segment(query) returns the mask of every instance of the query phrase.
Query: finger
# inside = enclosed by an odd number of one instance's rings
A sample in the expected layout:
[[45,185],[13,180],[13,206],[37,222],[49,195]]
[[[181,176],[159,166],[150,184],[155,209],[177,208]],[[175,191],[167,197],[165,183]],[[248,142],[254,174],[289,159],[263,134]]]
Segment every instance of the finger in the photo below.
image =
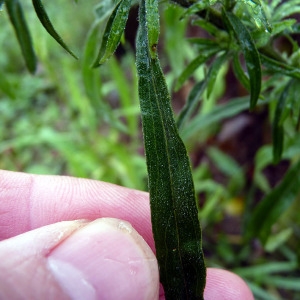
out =
[[128,221],[144,238],[153,250],[154,244],[151,228],[150,217],[149,197],[147,193],[137,191],[107,183],[91,180],[59,176],[48,176],[34,175],[5,171],[0,171],[0,240],[14,236],[39,227],[65,220],[87,219],[92,220],[102,217],[112,217]]
[[155,256],[147,244],[129,223],[120,220],[103,218],[90,223],[83,221],[70,221],[57,223],[40,228],[1,242],[0,247],[0,299],[101,299],[105,300],[114,299],[158,299],[158,269]]
[[254,300],[253,294],[245,282],[240,277],[233,273],[225,270],[212,268],[207,268],[207,277],[206,281],[207,281],[204,293],[204,300],[218,300],[220,299],[225,300]]

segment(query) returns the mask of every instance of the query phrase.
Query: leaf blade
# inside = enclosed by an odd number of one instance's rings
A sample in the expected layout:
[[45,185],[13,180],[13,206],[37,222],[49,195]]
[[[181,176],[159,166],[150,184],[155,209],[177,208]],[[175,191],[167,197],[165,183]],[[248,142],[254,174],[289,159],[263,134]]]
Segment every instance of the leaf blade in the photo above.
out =
[[169,94],[159,62],[158,57],[152,58],[148,47],[147,28],[145,14],[145,1],[141,1],[139,17],[140,21],[137,42],[137,66],[139,82],[139,91],[146,156],[149,177],[150,199],[152,218],[152,224],[156,247],[156,254],[159,262],[161,281],[164,287],[166,299],[203,299],[203,291],[205,283],[205,269],[201,244],[201,234],[192,178],[188,158],[184,145],[179,136],[172,113]]
[[56,31],[53,26],[47,14],[41,1],[39,0],[32,0],[33,5],[36,13],[41,23],[46,30],[56,41],[58,43],[72,56],[76,59],[78,59],[78,58],[69,48],[60,36]]
[[31,73],[34,73],[36,69],[37,63],[35,52],[33,48],[31,36],[25,18],[21,4],[18,0],[9,0],[5,2],[10,19],[15,31],[26,65],[28,69]]
[[238,17],[236,17],[233,13],[222,10],[223,18],[225,22],[229,28],[235,35],[240,45],[245,58],[247,70],[249,75],[250,83],[250,108],[254,109],[259,98],[261,87],[261,66],[259,54],[250,33]]
[[93,67],[97,67],[101,65],[107,61],[111,55],[112,56],[120,42],[127,20],[129,12],[131,5],[131,0],[122,0],[118,2],[118,3],[110,16],[105,28],[99,52],[95,61],[93,64]]
[[263,244],[266,243],[271,230],[271,226],[277,221],[284,212],[292,203],[295,199],[299,192],[300,186],[300,160],[292,166],[287,172],[282,181],[263,199],[255,209],[250,220],[247,226],[247,236],[250,237],[255,236],[259,236]]

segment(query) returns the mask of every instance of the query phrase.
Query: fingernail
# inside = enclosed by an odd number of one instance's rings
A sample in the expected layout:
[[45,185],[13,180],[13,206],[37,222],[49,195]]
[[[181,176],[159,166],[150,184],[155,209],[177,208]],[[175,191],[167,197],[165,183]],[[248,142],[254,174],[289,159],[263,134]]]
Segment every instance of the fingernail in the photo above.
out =
[[115,219],[103,218],[91,223],[77,231],[68,238],[52,251],[48,257],[48,265],[51,272],[62,289],[70,298],[75,300],[83,299],[87,300],[98,299],[105,300],[120,299],[124,300],[143,299],[158,299],[158,294],[159,286],[157,262],[153,253],[147,244],[137,232],[132,227],[129,223]]

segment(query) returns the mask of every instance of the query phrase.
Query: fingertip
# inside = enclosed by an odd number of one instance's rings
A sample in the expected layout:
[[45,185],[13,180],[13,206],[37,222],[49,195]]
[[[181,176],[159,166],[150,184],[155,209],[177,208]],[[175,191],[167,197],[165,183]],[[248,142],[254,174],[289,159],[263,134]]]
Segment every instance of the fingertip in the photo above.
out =
[[48,257],[49,265],[50,270],[56,278],[62,289],[73,299],[121,299],[154,299],[158,299],[158,269],[156,259],[150,248],[140,235],[137,233],[129,223],[115,219],[107,218],[103,218],[93,222],[76,232],[55,249]]
[[254,300],[253,294],[248,286],[242,278],[235,274],[226,270],[219,269],[213,268],[207,268],[207,280],[205,289],[204,294],[204,299],[207,300]]

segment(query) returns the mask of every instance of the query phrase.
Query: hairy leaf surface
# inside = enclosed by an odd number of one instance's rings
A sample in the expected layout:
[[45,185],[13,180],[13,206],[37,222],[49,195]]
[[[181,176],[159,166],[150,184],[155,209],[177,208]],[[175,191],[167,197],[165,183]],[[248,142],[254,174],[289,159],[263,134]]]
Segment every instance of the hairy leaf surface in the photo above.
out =
[[150,53],[148,45],[148,36],[146,18],[145,1],[141,0],[139,18],[140,22],[137,41],[137,67],[139,79],[139,93],[142,117],[144,138],[149,180],[152,225],[160,271],[160,278],[165,290],[166,299],[202,299],[206,273],[201,245],[201,232],[198,217],[198,213],[189,161],[184,144],[180,138],[176,127],[170,103],[170,98],[164,77],[157,56],[153,58]]

